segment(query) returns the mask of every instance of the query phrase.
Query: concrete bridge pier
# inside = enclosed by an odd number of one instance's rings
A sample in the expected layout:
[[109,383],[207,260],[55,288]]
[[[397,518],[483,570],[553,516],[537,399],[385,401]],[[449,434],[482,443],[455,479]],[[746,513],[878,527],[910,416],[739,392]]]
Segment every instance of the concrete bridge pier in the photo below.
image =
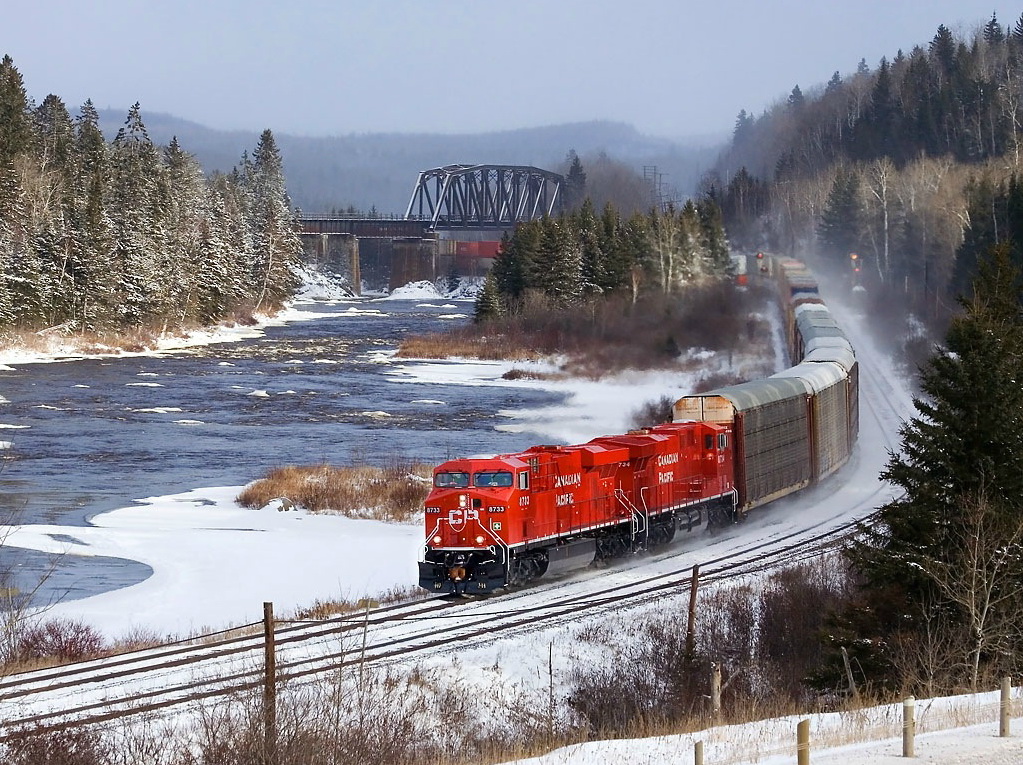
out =
[[300,235],[304,252],[304,260],[322,271],[327,271],[343,276],[350,284],[355,295],[361,294],[361,267],[358,237],[345,233],[323,233],[316,235]]

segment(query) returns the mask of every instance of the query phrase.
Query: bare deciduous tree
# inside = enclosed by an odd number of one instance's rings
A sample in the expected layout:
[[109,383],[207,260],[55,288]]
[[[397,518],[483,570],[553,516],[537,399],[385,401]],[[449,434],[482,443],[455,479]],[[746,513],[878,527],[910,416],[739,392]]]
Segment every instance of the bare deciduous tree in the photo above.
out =
[[1014,645],[1023,635],[1023,599],[1019,590],[1019,563],[1023,554],[1023,518],[1007,520],[1003,508],[998,509],[982,490],[975,498],[967,498],[962,505],[961,525],[951,531],[950,549],[958,554],[947,558],[921,557],[914,562],[936,586],[941,595],[960,609],[965,633],[966,664],[970,685],[975,691],[981,678],[982,658],[998,664],[999,656],[1010,656]]

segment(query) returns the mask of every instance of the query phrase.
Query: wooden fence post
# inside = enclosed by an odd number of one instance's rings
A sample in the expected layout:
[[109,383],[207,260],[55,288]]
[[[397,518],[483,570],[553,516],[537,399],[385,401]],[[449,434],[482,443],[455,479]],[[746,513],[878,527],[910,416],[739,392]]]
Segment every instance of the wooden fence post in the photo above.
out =
[[704,765],[704,745],[702,740],[694,742],[694,765]]
[[914,751],[914,744],[916,723],[915,718],[915,699],[912,695],[904,700],[903,707],[903,737],[902,756],[910,758],[915,756]]
[[264,723],[264,760],[267,765],[277,765],[276,665],[275,654],[274,612],[272,602],[264,602],[264,696],[263,701]]
[[1010,737],[1011,705],[1011,677],[1004,677],[1001,682],[1000,695],[1000,710],[999,737]]
[[692,662],[695,652],[695,633],[698,587],[699,581],[699,565],[695,564],[692,571],[688,615],[688,620],[685,641],[685,655],[687,662]]
[[800,721],[797,725],[797,765],[809,765],[810,761],[810,744],[809,739],[810,725],[810,721],[808,719]]
[[720,720],[721,712],[721,669],[720,664],[715,662],[712,666],[711,691],[711,702],[712,720],[716,723]]

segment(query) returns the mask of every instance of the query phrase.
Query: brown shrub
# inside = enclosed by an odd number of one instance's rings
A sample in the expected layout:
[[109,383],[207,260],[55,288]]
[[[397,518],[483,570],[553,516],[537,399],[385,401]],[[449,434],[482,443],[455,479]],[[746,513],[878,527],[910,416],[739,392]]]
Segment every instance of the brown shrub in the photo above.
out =
[[111,761],[109,748],[98,731],[91,727],[80,727],[58,731],[30,730],[15,732],[4,748],[5,761],[9,765],[105,765]]
[[60,661],[75,661],[98,656],[104,650],[104,641],[100,633],[90,626],[76,620],[63,618],[50,620],[39,624],[27,626],[19,637],[16,650],[17,661],[25,662],[54,659]]
[[276,499],[287,499],[290,503],[315,512],[333,512],[347,516],[401,522],[412,520],[421,510],[431,485],[432,467],[420,463],[397,460],[387,467],[360,466],[338,467],[323,464],[315,466],[289,466],[272,469],[265,477],[250,484],[235,499],[240,505],[255,508],[262,507]]

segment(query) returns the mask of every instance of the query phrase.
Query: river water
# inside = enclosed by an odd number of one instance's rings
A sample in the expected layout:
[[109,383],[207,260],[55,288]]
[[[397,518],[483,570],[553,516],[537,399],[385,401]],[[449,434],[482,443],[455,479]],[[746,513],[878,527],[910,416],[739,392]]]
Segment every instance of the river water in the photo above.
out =
[[[131,505],[134,500],[177,493],[200,487],[241,485],[262,476],[270,468],[290,464],[385,464],[397,457],[433,463],[458,455],[514,451],[524,447],[522,434],[498,432],[499,410],[554,404],[558,396],[534,389],[405,382],[394,375],[390,355],[403,335],[443,330],[467,319],[452,314],[471,312],[471,306],[415,301],[375,300],[306,306],[319,317],[266,328],[263,338],[164,352],[156,356],[73,360],[20,365],[0,373],[0,439],[11,444],[0,453],[0,506],[6,522],[81,525],[98,512]],[[41,597],[57,592],[62,599],[83,597],[137,582],[151,574],[147,566],[131,561],[66,556],[54,561],[35,553],[0,547],[0,573],[13,572],[14,583],[25,586],[54,564]]]

